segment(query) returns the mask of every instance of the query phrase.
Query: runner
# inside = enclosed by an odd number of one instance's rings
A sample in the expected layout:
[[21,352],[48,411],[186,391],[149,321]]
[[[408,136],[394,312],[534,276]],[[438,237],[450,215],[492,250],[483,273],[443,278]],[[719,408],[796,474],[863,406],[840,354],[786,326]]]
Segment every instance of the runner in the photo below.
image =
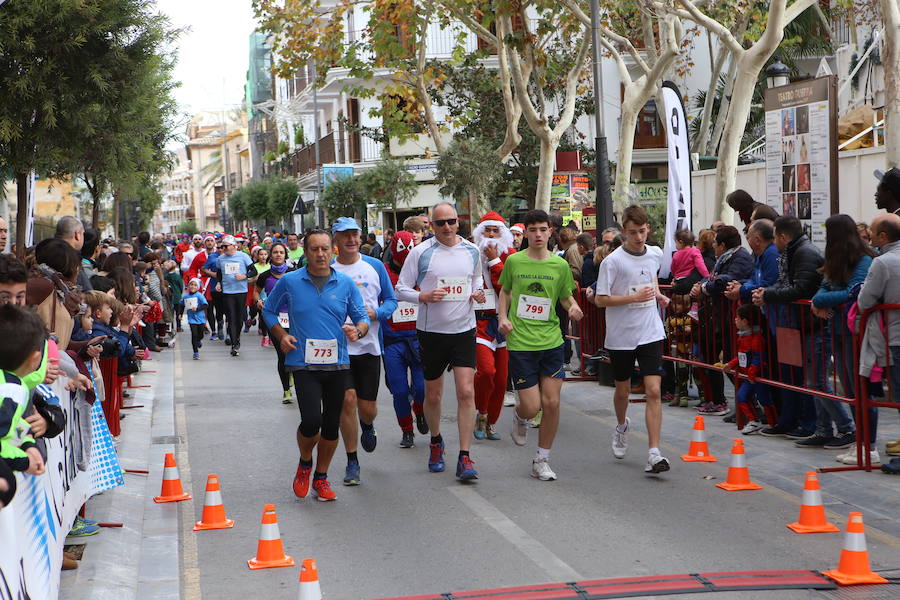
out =
[[449,366],[453,368],[458,406],[457,415],[460,444],[456,475],[460,480],[475,480],[478,475],[469,453],[475,418],[474,391],[474,376],[476,364],[474,302],[485,302],[479,249],[458,235],[459,224],[456,209],[448,203],[439,203],[434,208],[431,222],[436,233],[411,250],[401,271],[397,286],[399,300],[418,304],[417,329],[426,386],[425,415],[431,434],[430,454],[428,465],[430,472],[442,472],[445,468],[443,439],[440,432],[441,405],[444,373]]
[[332,231],[338,255],[332,265],[335,270],[351,278],[358,287],[371,322],[370,335],[349,345],[350,375],[349,387],[345,395],[341,420],[341,431],[347,455],[347,465],[343,485],[357,485],[361,484],[360,469],[357,454],[357,433],[361,427],[360,441],[365,451],[371,453],[376,449],[377,433],[374,426],[377,409],[376,403],[381,375],[381,345],[379,331],[379,320],[387,318],[396,310],[397,304],[393,288],[385,267],[377,258],[360,253],[361,242],[360,227],[352,217],[341,217],[333,224]]
[[527,250],[510,255],[499,278],[502,289],[499,300],[499,331],[509,338],[509,365],[514,387],[518,391],[519,403],[514,413],[511,436],[516,445],[525,445],[530,420],[541,408],[543,413],[536,456],[532,463],[532,476],[543,481],[552,481],[557,478],[549,464],[550,453],[559,423],[560,392],[565,374],[565,362],[563,340],[555,307],[558,300],[571,320],[579,321],[584,315],[572,296],[575,285],[567,261],[547,250],[547,242],[551,234],[550,217],[543,210],[531,210],[524,217],[525,235],[528,241]]
[[203,249],[203,237],[196,233],[192,238],[190,246],[181,252],[180,268],[185,286],[188,284],[191,278],[190,273],[190,268],[194,259]]
[[217,289],[218,275],[217,258],[224,249],[220,242],[210,233],[204,239],[204,251],[197,255],[192,263],[190,271],[192,278],[199,277],[202,282],[201,289],[208,302],[206,307],[207,313],[207,321],[211,331],[210,340],[223,340],[227,338],[224,322],[225,315],[221,292]]
[[287,236],[288,261],[293,269],[303,266],[304,249],[299,244],[299,238],[297,234],[292,233]]
[[[414,448],[413,413],[415,414],[415,422],[420,434],[424,435],[430,432],[424,415],[425,386],[420,354],[420,348],[416,334],[416,319],[418,311],[418,303],[400,302],[396,311],[387,319],[383,321],[383,359],[385,371],[385,381],[392,394],[395,413],[402,433],[400,448]],[[389,248],[390,263],[387,269],[392,284],[396,286],[402,267],[415,243],[413,234],[407,231],[399,231],[394,235]]]
[[[312,486],[320,501],[334,500],[336,496],[327,479],[327,472],[337,445],[342,406],[349,381],[349,358],[346,344],[367,336],[370,322],[360,294],[352,279],[334,270],[330,265],[332,258],[332,238],[328,231],[316,229],[306,233],[304,244],[308,266],[284,275],[274,287],[263,308],[263,316],[274,340],[286,355],[286,366],[293,374],[302,420],[297,432],[300,460],[293,482],[294,493],[301,498],[308,495],[313,467],[313,450],[318,448]],[[280,324],[278,309],[287,301],[291,333],[287,333]],[[344,323],[348,315],[356,325]]]
[[627,449],[626,434],[629,428],[627,412],[631,378],[635,362],[637,360],[647,396],[645,414],[649,445],[649,454],[645,472],[658,473],[670,470],[669,462],[660,453],[659,446],[662,417],[660,398],[662,341],[666,336],[657,304],[666,307],[669,300],[658,291],[657,282],[662,252],[659,247],[645,245],[651,227],[646,213],[638,204],[625,209],[622,217],[625,242],[600,263],[595,295],[588,293],[597,306],[605,307],[606,333],[606,347],[609,351],[615,384],[614,403],[618,424],[613,435],[612,447],[615,458],[624,459]]
[[495,426],[502,410],[508,375],[508,355],[506,338],[500,333],[497,312],[497,294],[500,290],[499,280],[506,260],[512,251],[513,237],[501,216],[492,210],[483,215],[478,225],[473,231],[473,240],[481,251],[484,287],[486,299],[485,304],[476,304],[476,352],[477,366],[475,376],[475,402],[478,413],[475,424],[474,437],[478,439],[501,440]]
[[[285,355],[280,345],[271,341],[269,330],[262,315],[262,311],[268,296],[284,274],[293,270],[287,260],[287,247],[281,243],[276,243],[271,248],[268,268],[259,273],[256,282],[254,291],[264,335],[262,346],[274,346],[277,354],[277,368],[283,391],[282,402],[287,405],[293,401],[290,376],[285,367]],[[290,333],[289,327],[288,304],[285,302],[275,309],[278,315],[280,325],[286,333]],[[258,271],[258,264],[250,268],[251,273],[255,266]]]
[[226,340],[231,339],[231,356],[235,357],[239,356],[241,332],[245,318],[248,283],[247,269],[252,265],[252,260],[246,253],[238,252],[236,241],[233,236],[227,235],[222,238],[221,242],[224,247],[224,253],[218,256],[217,261],[219,281],[215,289],[222,292],[222,300],[227,321],[228,331]]

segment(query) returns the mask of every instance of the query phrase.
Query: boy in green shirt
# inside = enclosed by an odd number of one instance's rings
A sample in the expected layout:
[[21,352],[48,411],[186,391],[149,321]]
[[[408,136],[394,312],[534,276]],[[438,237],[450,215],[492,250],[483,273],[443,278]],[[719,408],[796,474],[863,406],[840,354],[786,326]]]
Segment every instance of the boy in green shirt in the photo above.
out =
[[525,445],[529,422],[539,409],[543,410],[537,453],[532,464],[532,476],[543,481],[555,481],[556,475],[549,466],[550,451],[559,425],[559,403],[565,363],[563,340],[555,307],[558,300],[572,321],[580,321],[584,315],[572,296],[575,285],[568,262],[547,250],[547,242],[551,233],[550,217],[543,210],[532,210],[525,215],[524,224],[529,248],[511,255],[507,260],[500,278],[501,289],[498,312],[500,332],[506,336],[509,352],[509,370],[513,385],[519,395],[519,404],[514,414],[511,436],[516,445]]

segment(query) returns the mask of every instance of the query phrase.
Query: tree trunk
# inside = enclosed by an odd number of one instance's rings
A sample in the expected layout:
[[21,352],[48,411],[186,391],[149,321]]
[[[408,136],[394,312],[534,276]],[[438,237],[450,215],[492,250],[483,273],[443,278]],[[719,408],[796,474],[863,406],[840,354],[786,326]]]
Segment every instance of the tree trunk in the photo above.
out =
[[99,229],[99,217],[100,201],[101,199],[99,195],[95,195],[92,191],[92,210],[91,223],[94,228]]
[[616,165],[616,176],[613,193],[613,210],[615,214],[620,215],[624,209],[630,202],[630,181],[635,133],[638,115],[638,111],[626,109],[624,102],[621,115]]
[[119,190],[113,190],[113,207],[112,211],[113,235],[114,239],[119,239],[120,233],[119,229],[120,225],[120,194]]
[[721,45],[713,66],[703,108],[699,130],[696,138],[692,146],[692,152],[702,152],[706,149],[712,118],[713,106],[718,88],[718,83],[719,75],[729,54],[727,47]]
[[534,208],[542,210],[549,211],[550,207],[550,198],[553,176],[555,168],[555,156],[560,140],[559,136],[552,134],[548,134],[540,136],[540,164],[538,174]]
[[29,174],[26,172],[19,172],[15,174],[17,190],[16,239],[16,245],[15,252],[18,259],[23,260],[25,255],[25,249],[28,214],[28,196]]
[[738,58],[732,55],[730,66],[726,78],[726,85],[720,102],[712,135],[709,140],[706,149],[706,154],[712,156],[717,156],[720,142],[730,108],[730,98],[732,97],[735,81]]
[[900,166],[900,6],[896,0],[881,0],[881,8],[884,25],[884,39],[882,59],[885,84],[885,127],[884,140],[886,148],[886,167],[891,168]]

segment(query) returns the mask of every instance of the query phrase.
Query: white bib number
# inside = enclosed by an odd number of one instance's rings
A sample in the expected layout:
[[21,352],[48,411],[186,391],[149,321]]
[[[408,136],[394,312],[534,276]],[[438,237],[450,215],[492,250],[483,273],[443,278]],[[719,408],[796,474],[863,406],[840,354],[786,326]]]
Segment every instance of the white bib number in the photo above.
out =
[[289,313],[285,312],[279,312],[278,317],[278,325],[285,329],[289,329],[290,323],[289,317]]
[[228,275],[235,275],[239,274],[240,270],[240,264],[235,262],[228,262],[223,264],[223,272]]
[[[636,302],[628,304],[629,309],[634,309],[650,307],[654,306],[656,301],[654,297],[653,299],[647,301],[641,302]],[[634,294],[639,292],[647,287],[650,287],[650,284],[634,286],[636,285],[629,286],[629,293],[633,295]]]
[[738,363],[739,367],[743,368],[747,368],[748,366],[748,358],[746,353],[744,352],[739,352],[738,355]]
[[198,307],[198,299],[195,297],[185,299],[185,306],[187,310],[196,311]]
[[475,310],[496,310],[497,306],[497,297],[495,291],[491,288],[484,288],[485,299],[485,303],[475,303]]
[[305,350],[305,362],[308,364],[336,364],[338,361],[338,349],[337,340],[333,339],[328,340],[312,339],[307,339]]
[[394,323],[399,323],[414,322],[417,320],[418,308],[418,304],[402,301],[398,302],[398,307],[392,315],[392,319]]
[[470,295],[469,288],[469,279],[465,277],[437,277],[437,284],[438,288],[446,290],[447,294],[442,299],[442,301],[467,301]]
[[531,296],[522,294],[519,298],[516,315],[520,318],[539,321],[548,321],[551,307],[549,298]]

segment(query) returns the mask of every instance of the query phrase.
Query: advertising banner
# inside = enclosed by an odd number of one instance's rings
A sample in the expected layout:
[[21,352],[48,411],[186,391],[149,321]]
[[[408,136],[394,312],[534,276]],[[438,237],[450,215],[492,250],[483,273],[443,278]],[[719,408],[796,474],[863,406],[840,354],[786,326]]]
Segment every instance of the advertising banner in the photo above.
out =
[[662,88],[662,95],[665,109],[664,120],[667,137],[668,153],[668,205],[665,234],[663,260],[660,277],[668,277],[670,273],[671,257],[675,250],[674,236],[677,230],[684,229],[691,229],[691,167],[689,151],[688,126],[681,94],[676,85],[670,81],[665,81]]

